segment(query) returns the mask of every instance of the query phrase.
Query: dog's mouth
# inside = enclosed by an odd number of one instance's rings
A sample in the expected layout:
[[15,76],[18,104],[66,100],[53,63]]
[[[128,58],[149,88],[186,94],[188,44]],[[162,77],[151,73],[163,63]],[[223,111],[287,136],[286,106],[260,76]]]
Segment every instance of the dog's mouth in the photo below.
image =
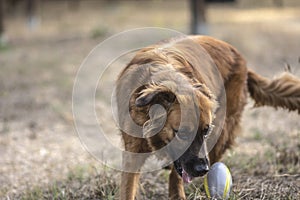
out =
[[174,166],[177,172],[182,178],[184,182],[185,183],[189,183],[196,177],[204,176],[209,170],[209,164],[203,163],[204,162],[203,159],[192,160],[188,162],[183,162],[179,160],[174,161]]
[[190,176],[183,168],[182,170],[182,178],[185,184],[186,183],[190,183],[194,177]]
[[190,183],[194,177],[188,174],[180,162],[180,160],[179,162],[178,160],[174,162],[174,166],[177,172],[182,178],[185,184],[186,183]]

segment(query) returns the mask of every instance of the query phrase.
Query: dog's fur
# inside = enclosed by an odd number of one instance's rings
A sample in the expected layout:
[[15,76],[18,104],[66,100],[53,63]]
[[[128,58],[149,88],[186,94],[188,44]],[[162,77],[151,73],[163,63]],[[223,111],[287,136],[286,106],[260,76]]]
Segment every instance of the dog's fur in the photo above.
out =
[[[143,138],[134,137],[127,133],[121,130],[125,146],[126,151],[137,153],[144,153],[159,149],[168,143],[177,134],[173,131],[179,128],[181,116],[180,109],[180,102],[198,101],[198,108],[201,113],[200,120],[196,137],[190,148],[178,159],[178,163],[188,171],[188,160],[198,159],[195,155],[204,141],[203,136],[213,122],[214,116],[219,103],[220,92],[218,88],[208,87],[211,81],[209,77],[204,76],[196,70],[197,66],[193,66],[188,60],[188,47],[184,45],[184,40],[192,40],[200,45],[206,50],[216,65],[221,75],[225,88],[227,105],[226,110],[225,122],[223,126],[222,132],[215,146],[209,153],[209,159],[211,164],[220,160],[225,151],[232,146],[238,133],[240,121],[243,109],[246,103],[247,93],[254,99],[256,107],[266,105],[276,107],[282,107],[292,111],[295,110],[300,112],[300,80],[288,73],[286,73],[275,79],[271,80],[264,78],[252,71],[247,69],[246,62],[234,47],[224,42],[205,36],[190,36],[185,39],[175,39],[145,48],[139,51],[119,76],[117,83],[117,95],[118,107],[125,106],[121,96],[121,91],[126,84],[132,84],[133,80],[129,78],[121,83],[120,79],[124,78],[126,74],[138,74],[143,78],[142,72],[138,72],[139,66],[147,63],[154,64],[153,71],[158,72],[166,69],[170,70],[184,78],[189,82],[191,91],[195,94],[196,100],[188,96],[173,95],[177,87],[182,87],[174,82],[169,83],[169,87],[155,83],[142,86],[132,92],[129,104],[129,110],[131,117],[138,125],[143,126],[147,125],[153,121],[153,117],[149,113],[149,109],[153,104],[158,103],[164,106],[167,111],[167,119],[163,128],[159,133],[151,137]],[[120,195],[122,200],[131,200],[135,198],[139,179],[139,173],[133,173],[123,172],[121,180],[121,190]],[[185,195],[180,171],[172,165],[169,180],[169,199],[185,199]],[[145,160],[129,160],[127,157],[123,164],[140,165]],[[125,127],[127,119],[120,119]],[[159,73],[152,73],[155,75],[159,76]],[[121,112],[118,116],[124,116]],[[196,174],[195,177],[204,174]]]

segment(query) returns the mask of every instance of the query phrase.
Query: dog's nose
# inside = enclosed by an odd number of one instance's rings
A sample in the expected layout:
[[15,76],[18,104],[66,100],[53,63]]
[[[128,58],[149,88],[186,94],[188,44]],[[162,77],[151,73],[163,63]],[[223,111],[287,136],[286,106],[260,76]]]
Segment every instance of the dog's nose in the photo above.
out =
[[209,170],[209,166],[208,165],[203,163],[204,164],[200,164],[198,163],[194,165],[194,168],[195,172],[199,175],[197,176],[202,176],[206,174]]
[[189,161],[184,163],[184,165],[183,165],[187,173],[194,177],[197,177],[205,175],[209,170],[209,160],[208,162],[207,158],[201,158],[195,157],[189,160]]

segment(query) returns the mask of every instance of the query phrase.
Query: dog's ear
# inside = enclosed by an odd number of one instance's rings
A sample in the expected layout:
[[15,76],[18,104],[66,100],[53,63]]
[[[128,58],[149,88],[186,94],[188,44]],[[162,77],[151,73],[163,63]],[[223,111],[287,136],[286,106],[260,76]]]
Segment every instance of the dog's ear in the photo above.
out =
[[215,98],[214,96],[206,85],[201,83],[197,83],[193,84],[193,87],[197,90],[201,92],[203,94],[210,99],[215,99]]
[[175,95],[167,88],[164,86],[152,85],[146,88],[141,91],[139,96],[137,97],[135,101],[135,105],[138,107],[142,107],[150,104],[151,103],[158,102],[161,104],[162,104],[167,101],[168,102],[173,102],[175,99]]
[[142,94],[136,99],[135,104],[136,106],[140,107],[148,105],[153,100],[155,96],[159,94],[159,92],[157,91],[155,91],[150,93],[144,94]]

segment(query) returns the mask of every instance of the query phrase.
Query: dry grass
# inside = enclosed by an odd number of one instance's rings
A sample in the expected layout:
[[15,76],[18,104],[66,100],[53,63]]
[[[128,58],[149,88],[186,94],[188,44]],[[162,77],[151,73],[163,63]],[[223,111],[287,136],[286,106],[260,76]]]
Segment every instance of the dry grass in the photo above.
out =
[[[224,159],[231,168],[232,175],[234,179],[234,183],[230,198],[231,200],[240,199],[252,200],[253,199],[282,199],[295,200],[300,198],[299,184],[300,180],[299,169],[300,146],[278,150],[273,149],[276,154],[274,154],[269,151],[265,152],[261,157],[251,157],[237,153],[233,156],[228,156]],[[73,199],[118,199],[119,181],[119,176],[113,171],[106,169],[102,169],[100,174],[91,173],[83,168],[79,167],[75,170],[71,171],[66,179],[52,184],[48,186],[36,186],[12,196],[13,199]],[[161,171],[143,174],[140,188],[140,194],[143,199],[167,199],[167,191],[168,170],[159,170]],[[190,184],[185,186],[187,194],[187,199],[191,200],[202,199],[206,199],[202,178],[199,178]],[[286,152],[290,152],[287,156]]]
[[45,186],[41,187],[40,186],[36,186],[13,196],[12,198],[15,199],[29,200],[36,199],[57,199],[61,200],[72,199],[102,199],[113,200],[118,192],[118,187],[114,177],[111,172],[109,175],[104,169],[100,174],[93,176],[83,177],[82,171],[71,171],[67,179],[59,182],[55,182],[49,186]]

